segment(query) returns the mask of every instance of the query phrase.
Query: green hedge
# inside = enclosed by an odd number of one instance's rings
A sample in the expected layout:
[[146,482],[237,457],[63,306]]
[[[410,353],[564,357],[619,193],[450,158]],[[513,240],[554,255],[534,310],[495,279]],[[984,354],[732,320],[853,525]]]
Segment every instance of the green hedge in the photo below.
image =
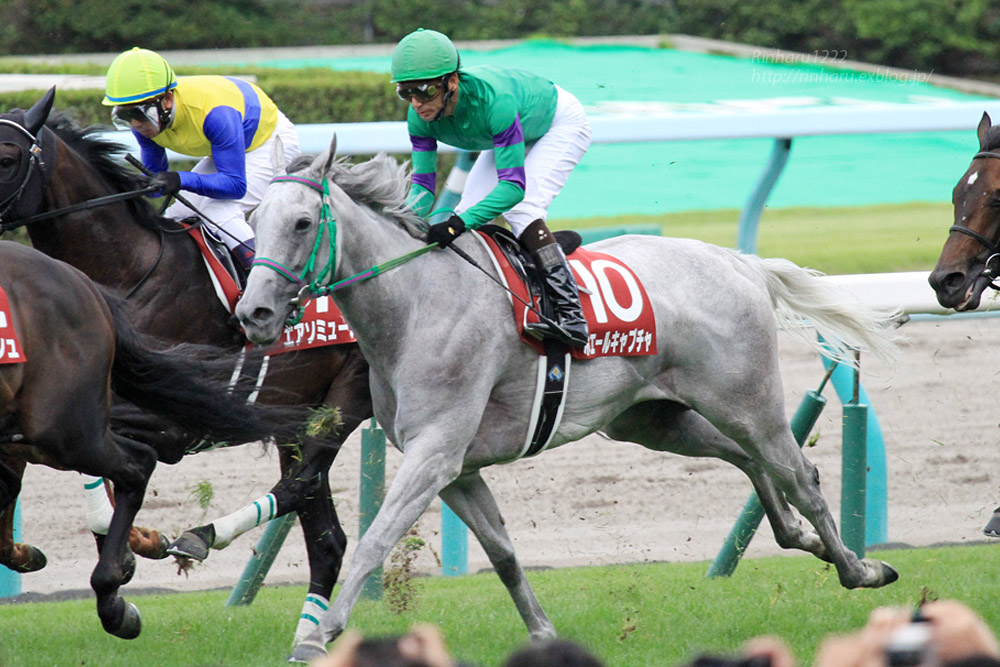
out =
[[[276,103],[293,123],[357,122],[399,120],[405,119],[406,105],[398,99],[389,81],[389,75],[366,72],[345,72],[322,69],[301,69],[297,70],[237,68],[214,68],[184,69],[184,74],[202,74],[211,73],[255,76],[258,84]],[[55,107],[69,112],[82,125],[109,124],[109,109],[101,104],[102,90],[57,90]],[[1,109],[27,108],[37,100],[43,91],[4,92]]]

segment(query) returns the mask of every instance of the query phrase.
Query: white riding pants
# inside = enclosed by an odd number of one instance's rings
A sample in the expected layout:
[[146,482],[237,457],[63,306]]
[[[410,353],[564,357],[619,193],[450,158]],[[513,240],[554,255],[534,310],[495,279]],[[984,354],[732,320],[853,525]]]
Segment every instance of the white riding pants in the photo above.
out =
[[[208,229],[231,250],[242,243],[254,238],[254,232],[246,220],[246,215],[258,205],[274,173],[270,158],[275,136],[281,137],[286,164],[300,153],[298,137],[294,125],[279,111],[278,123],[271,137],[255,150],[246,153],[246,167],[247,191],[242,198],[234,200],[213,199],[184,190],[181,194],[203,213],[210,221],[206,221]],[[198,215],[185,205],[176,200],[166,211],[164,215],[174,219],[181,219]],[[192,172],[204,174],[217,172],[212,156],[206,156],[193,167]]]
[[[547,209],[564,186],[570,174],[590,146],[591,128],[582,104],[574,95],[556,86],[558,95],[555,115],[551,127],[541,138],[526,146],[525,167],[526,188],[524,200],[502,215],[517,237],[535,219],[547,219]],[[457,213],[463,212],[485,197],[498,183],[494,151],[490,150],[481,153],[470,170],[460,203],[456,208]]]

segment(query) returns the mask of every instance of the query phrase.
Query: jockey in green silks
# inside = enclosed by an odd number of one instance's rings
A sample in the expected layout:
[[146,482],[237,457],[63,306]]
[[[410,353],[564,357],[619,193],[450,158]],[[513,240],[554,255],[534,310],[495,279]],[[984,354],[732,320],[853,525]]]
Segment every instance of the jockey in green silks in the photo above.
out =
[[467,229],[476,229],[501,214],[542,270],[559,329],[545,323],[529,324],[529,333],[544,338],[555,338],[579,348],[588,342],[588,331],[580,303],[579,290],[562,249],[545,224],[547,210],[590,144],[590,125],[581,103],[571,94],[543,77],[522,70],[489,66],[461,67],[459,55],[450,39],[438,31],[419,29],[400,40],[392,56],[392,79],[399,97],[410,104],[407,120],[412,149],[413,174],[408,206],[425,217],[430,212],[436,189],[437,141],[480,154],[471,170],[455,213],[447,221],[431,225],[427,240],[445,247]]

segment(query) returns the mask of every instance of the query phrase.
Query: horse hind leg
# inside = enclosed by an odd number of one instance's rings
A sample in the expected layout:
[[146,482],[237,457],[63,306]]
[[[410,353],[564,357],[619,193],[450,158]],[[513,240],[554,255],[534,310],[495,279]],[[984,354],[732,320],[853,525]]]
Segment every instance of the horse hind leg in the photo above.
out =
[[14,542],[13,525],[16,500],[21,488],[21,481],[26,464],[23,460],[4,457],[0,457],[0,557],[0,564],[15,572],[28,573],[40,570],[46,566],[47,558],[41,550],[31,545]]
[[803,550],[825,560],[829,560],[822,542],[817,534],[808,528],[794,515],[784,497],[757,463],[742,450],[737,443],[724,435],[701,415],[676,403],[668,401],[648,401],[633,406],[606,426],[604,433],[617,440],[635,442],[655,451],[668,451],[685,456],[718,458],[731,464],[744,472],[750,480],[772,527],[776,543],[783,548]]
[[[99,552],[102,547],[113,513],[112,492],[104,478],[81,474],[83,480],[87,525],[94,537]],[[149,528],[132,526],[129,535],[129,546],[132,553],[150,559],[158,560],[167,557],[167,548],[170,542],[159,531]]]
[[758,382],[753,386],[733,393],[735,400],[713,403],[700,409],[703,415],[723,433],[737,442],[746,453],[754,459],[775,486],[813,527],[823,543],[827,557],[836,567],[841,585],[848,589],[881,587],[898,580],[898,574],[886,563],[872,559],[861,559],[844,545],[820,488],[818,470],[805,456],[795,441],[783,410],[779,382],[771,383],[772,393],[767,395],[766,382]]
[[556,637],[556,630],[545,614],[527,579],[504,526],[504,522],[492,494],[478,471],[461,476],[438,494],[473,532],[483,548],[496,572],[508,590],[528,630],[533,641]]

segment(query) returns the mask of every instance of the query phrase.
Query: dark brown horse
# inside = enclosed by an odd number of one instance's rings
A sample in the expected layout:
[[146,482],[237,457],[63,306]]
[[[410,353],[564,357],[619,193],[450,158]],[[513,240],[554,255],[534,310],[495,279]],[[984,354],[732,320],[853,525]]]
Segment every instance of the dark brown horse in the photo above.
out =
[[[994,127],[988,114],[984,113],[977,130],[979,149],[974,155],[968,168],[953,189],[954,220],[936,266],[928,279],[941,305],[959,311],[971,311],[978,308],[985,288],[1000,289],[996,281],[1000,274],[1000,126]],[[998,507],[984,529],[985,534],[992,537],[1000,537],[1000,507]]]
[[[275,415],[274,409],[261,416],[261,409],[228,392],[226,381],[206,379],[207,365],[193,360],[184,349],[157,350],[130,326],[120,300],[107,296],[78,270],[21,244],[0,240],[0,286],[9,305],[2,310],[4,352],[0,356],[0,370],[0,451],[6,460],[21,461],[16,470],[0,462],[0,508],[12,507],[20,490],[24,461],[103,477],[113,482],[117,503],[90,582],[97,596],[97,611],[106,631],[127,640],[138,636],[142,627],[137,609],[118,595],[118,589],[132,577],[136,563],[128,547],[128,533],[158,459],[156,450],[149,445],[111,431],[109,424],[113,393],[195,435],[238,443],[264,438],[277,431],[261,418]],[[278,431],[284,438],[295,434],[290,421]],[[304,411],[299,411],[298,424],[304,417]]]
[[[246,340],[218,299],[211,278],[193,241],[172,221],[157,216],[145,200],[134,198],[99,207],[74,211],[26,225],[33,246],[76,267],[97,282],[125,299],[129,315],[138,329],[168,341],[204,343],[241,348]],[[272,357],[259,400],[308,406],[331,405],[340,409],[344,425],[339,434],[299,452],[281,449],[282,478],[271,491],[276,502],[276,516],[297,511],[303,529],[310,566],[309,597],[328,599],[338,576],[346,542],[329,493],[328,470],[345,437],[372,414],[367,364],[355,343],[314,349]],[[98,198],[141,189],[145,182],[119,160],[119,146],[101,139],[95,128],[79,129],[62,117],[49,118],[54,89],[26,112],[17,110],[0,116],[0,228],[16,226],[19,221]],[[216,531],[211,523],[184,534],[205,556]],[[188,443],[178,442],[175,451],[178,460]],[[159,443],[162,452],[170,443]]]

